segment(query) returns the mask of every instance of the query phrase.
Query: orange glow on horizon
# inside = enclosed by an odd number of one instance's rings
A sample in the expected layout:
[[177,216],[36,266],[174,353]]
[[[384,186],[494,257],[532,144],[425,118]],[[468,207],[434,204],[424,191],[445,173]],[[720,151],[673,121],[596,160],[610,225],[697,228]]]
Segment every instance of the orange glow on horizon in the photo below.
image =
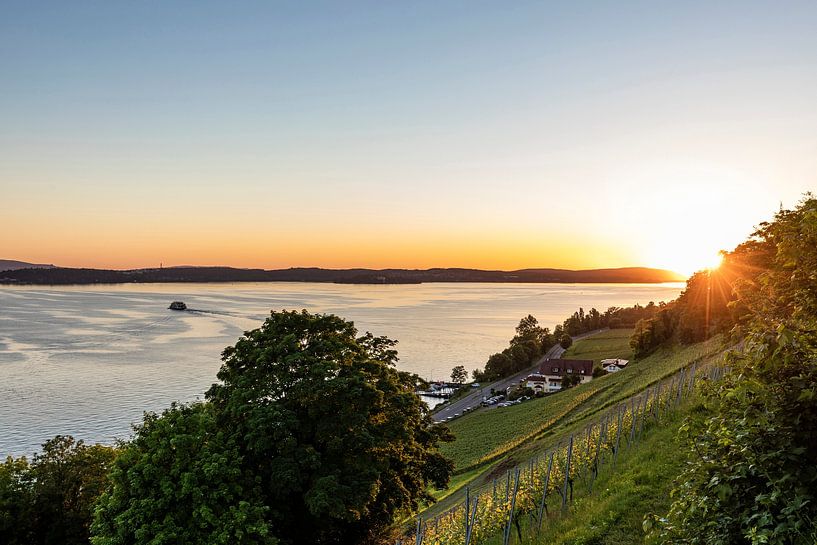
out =
[[46,236],[29,231],[4,246],[3,258],[73,267],[127,269],[185,265],[272,269],[296,267],[351,268],[397,268],[420,269],[448,267],[507,270],[530,268],[588,269],[644,266],[630,250],[603,239],[593,240],[578,236],[571,240],[553,241],[550,237],[522,236],[516,233],[434,233],[425,232],[403,233],[356,233],[340,230],[330,233],[285,233],[281,235],[212,229],[198,234],[178,232],[168,233],[121,232],[101,232],[82,236],[53,233]]

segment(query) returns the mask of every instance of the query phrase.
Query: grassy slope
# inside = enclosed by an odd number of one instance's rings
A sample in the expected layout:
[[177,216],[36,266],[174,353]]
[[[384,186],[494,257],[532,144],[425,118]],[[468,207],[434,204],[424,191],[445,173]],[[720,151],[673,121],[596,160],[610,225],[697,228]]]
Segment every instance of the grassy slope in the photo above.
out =
[[[541,533],[537,536],[528,524],[530,520],[526,515],[522,517],[524,543],[546,545],[631,545],[644,543],[642,524],[644,515],[650,513],[663,514],[667,511],[671,502],[670,491],[673,485],[673,479],[678,475],[685,460],[685,452],[677,438],[678,427],[691,407],[686,407],[680,411],[664,417],[658,425],[649,427],[642,440],[631,448],[623,450],[615,469],[604,468],[594,486],[594,495],[587,494],[587,488],[578,480],[575,489],[574,501],[567,516],[560,515],[557,510],[544,523]],[[501,535],[496,535],[483,543],[491,545],[502,542]],[[515,532],[511,543],[517,543]]]
[[578,341],[569,348],[562,357],[566,359],[592,359],[596,365],[603,359],[612,358],[617,358],[633,360],[633,352],[628,343],[633,331],[632,329],[613,329],[605,331],[582,340]]
[[[524,443],[535,442],[544,435],[552,435],[556,428],[577,422],[620,400],[624,399],[642,390],[650,384],[677,371],[694,359],[717,350],[720,344],[719,338],[708,342],[686,347],[665,348],[640,361],[630,363],[626,369],[591,381],[566,391],[506,408],[492,408],[465,415],[447,425],[457,438],[454,442],[443,445],[442,452],[453,459],[458,471],[471,469],[475,465],[492,461]],[[615,330],[598,339],[590,338],[577,342],[574,354],[590,355],[594,354],[603,357],[629,354],[628,337]]]
[[[528,401],[522,404],[504,408],[491,408],[465,415],[448,425],[457,438],[455,442],[443,446],[442,450],[445,455],[454,459],[456,468],[461,469],[472,466],[493,453],[505,450],[518,439],[541,431],[572,410],[588,388],[596,382],[592,382],[562,393]],[[619,329],[606,331],[576,342],[566,353],[565,358],[578,357],[595,360],[610,357],[619,357],[631,359],[632,351],[629,346],[630,329]]]
[[[454,459],[459,475],[452,480],[452,487],[446,491],[435,494],[440,501],[429,508],[427,514],[440,512],[461,499],[458,492],[468,482],[475,486],[490,481],[492,473],[503,471],[550,447],[569,434],[585,425],[603,409],[640,391],[658,380],[675,372],[697,358],[714,357],[720,352],[721,342],[718,337],[707,342],[685,347],[673,347],[665,348],[638,362],[633,362],[623,371],[600,378],[561,393],[506,408],[480,411],[466,415],[448,425],[457,438],[454,442],[443,446],[443,452]],[[589,354],[593,351],[605,350],[601,358],[607,357],[607,349],[616,353],[615,342],[621,351],[612,355],[622,357],[630,347],[623,348],[624,335],[608,332],[609,336],[602,342],[589,343],[593,337],[577,342],[573,354]]]

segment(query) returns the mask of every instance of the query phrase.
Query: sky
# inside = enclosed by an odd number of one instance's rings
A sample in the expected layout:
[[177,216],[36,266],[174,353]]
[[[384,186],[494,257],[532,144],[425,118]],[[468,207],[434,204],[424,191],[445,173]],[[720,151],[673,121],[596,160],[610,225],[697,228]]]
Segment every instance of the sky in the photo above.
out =
[[0,258],[74,266],[122,268],[186,265],[369,267],[586,268],[650,266],[690,273],[707,265],[720,249],[730,249],[782,206],[793,207],[805,191],[817,189],[817,11],[816,2],[434,2],[0,2]]

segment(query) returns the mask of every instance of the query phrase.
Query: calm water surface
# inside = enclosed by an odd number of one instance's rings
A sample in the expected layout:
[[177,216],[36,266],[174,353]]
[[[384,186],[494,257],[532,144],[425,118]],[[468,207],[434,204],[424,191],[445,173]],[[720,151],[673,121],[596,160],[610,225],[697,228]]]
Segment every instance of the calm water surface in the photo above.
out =
[[[354,321],[359,330],[399,339],[400,367],[428,378],[446,378],[453,366],[461,364],[470,370],[482,366],[489,355],[505,348],[519,319],[530,312],[550,328],[580,307],[604,309],[674,299],[682,288],[682,284],[434,284],[381,286],[292,283],[240,284],[160,284],[60,287],[0,287],[0,454],[31,454],[45,440],[57,434],[69,434],[90,442],[106,442],[129,437],[131,423],[139,421],[143,411],[159,411],[174,401],[198,400],[215,379],[223,347],[234,343],[244,330],[257,328],[271,309],[298,309],[334,313]],[[197,313],[166,310],[172,300],[182,300]]]

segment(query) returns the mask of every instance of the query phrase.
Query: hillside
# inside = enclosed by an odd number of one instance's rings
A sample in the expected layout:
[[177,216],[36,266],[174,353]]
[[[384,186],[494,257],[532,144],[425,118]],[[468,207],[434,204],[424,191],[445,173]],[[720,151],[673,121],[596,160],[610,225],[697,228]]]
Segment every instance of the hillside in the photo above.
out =
[[[473,413],[453,422],[450,427],[458,438],[445,449],[457,464],[453,490],[440,495],[441,501],[424,511],[430,536],[474,532],[467,523],[455,524],[464,507],[482,498],[481,520],[474,543],[507,543],[511,533],[513,543],[642,543],[641,521],[645,521],[651,543],[763,543],[811,545],[817,541],[815,492],[817,460],[812,445],[817,423],[817,370],[815,252],[817,245],[817,201],[808,195],[796,210],[782,210],[731,252],[724,252],[720,267],[694,274],[679,298],[637,323],[631,340],[635,359],[623,370],[547,398],[494,412]],[[616,348],[617,339],[612,336],[577,342],[570,355],[595,359]],[[535,515],[548,499],[570,515]],[[627,430],[628,453],[615,465],[622,429]],[[638,438],[642,428],[654,428],[657,440],[641,442]],[[547,481],[550,469],[545,462],[548,452],[561,487]],[[680,426],[679,408],[695,414]],[[727,358],[722,357],[726,340],[736,349]],[[696,389],[686,366],[694,363]],[[675,430],[683,439],[673,440]]]
[[[466,484],[472,487],[484,486],[498,474],[550,448],[584,426],[605,409],[636,394],[694,362],[703,363],[717,359],[722,350],[722,339],[716,338],[692,345],[667,347],[642,360],[633,362],[624,370],[594,380],[566,391],[505,408],[481,409],[451,422],[448,426],[456,439],[442,447],[443,452],[454,460],[456,474],[449,489],[435,493],[440,502],[429,506],[424,516],[431,516],[441,512],[462,500],[462,492]],[[575,342],[568,356],[601,359],[605,357],[627,357],[631,352],[628,342],[630,330],[613,330]]]
[[[686,454],[678,437],[678,429],[689,414],[701,407],[697,403],[682,405],[678,411],[667,414],[659,424],[647,428],[641,441],[632,448],[623,449],[614,469],[601,471],[594,485],[594,493],[590,493],[580,480],[576,487],[573,501],[565,517],[556,513],[546,518],[538,531],[532,527],[530,518],[524,516],[521,520],[522,535],[528,538],[524,543],[535,545],[569,545],[582,544],[605,545],[642,545],[645,537],[643,526],[645,515],[667,512],[672,501],[670,494],[673,487],[673,481],[686,461]],[[502,543],[501,532],[479,542],[483,545],[498,545]]]
[[0,259],[0,271],[13,271],[23,269],[52,269],[56,267],[52,264],[38,264],[14,260],[6,260]]
[[672,271],[638,267],[611,269],[581,270],[546,269],[526,269],[514,271],[500,271],[456,268],[438,268],[422,270],[396,269],[343,269],[297,268],[271,270],[222,267],[170,267],[155,269],[116,270],[79,268],[25,269],[12,270],[3,274],[0,282],[20,284],[85,284],[110,283],[202,282],[321,282],[363,284],[407,284],[437,282],[534,283],[654,283],[684,281],[684,277]]

